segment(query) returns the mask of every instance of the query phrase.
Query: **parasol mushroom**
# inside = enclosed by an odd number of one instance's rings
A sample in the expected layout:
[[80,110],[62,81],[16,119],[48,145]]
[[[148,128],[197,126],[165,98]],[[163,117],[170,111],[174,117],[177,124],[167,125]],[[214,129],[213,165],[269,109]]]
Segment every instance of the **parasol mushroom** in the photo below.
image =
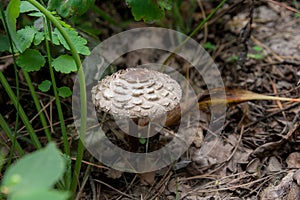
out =
[[[136,137],[140,137],[141,127],[145,126],[154,121],[163,126],[169,113],[179,108],[182,94],[182,91],[178,83],[168,75],[157,71],[141,68],[127,68],[129,69],[119,71],[99,81],[92,89],[92,100],[98,113],[106,113],[113,117],[116,122],[126,122],[128,128],[126,132],[131,135]],[[147,135],[142,135],[142,137],[149,136],[149,129],[145,128],[148,130]],[[129,119],[130,123],[127,123]]]

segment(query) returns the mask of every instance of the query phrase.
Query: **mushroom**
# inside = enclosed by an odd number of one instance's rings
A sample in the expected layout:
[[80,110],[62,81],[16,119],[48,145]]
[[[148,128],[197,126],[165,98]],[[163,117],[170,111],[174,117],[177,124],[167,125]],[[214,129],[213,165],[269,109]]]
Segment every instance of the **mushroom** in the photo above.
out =
[[[168,75],[157,71],[141,68],[129,68],[125,70],[121,70],[99,81],[92,89],[92,101],[95,106],[97,113],[106,113],[113,117],[115,121],[127,124],[126,132],[131,135],[136,137],[140,137],[141,127],[144,127],[150,124],[149,122],[156,122],[161,125],[166,121],[167,115],[175,109],[179,107],[182,94],[182,91],[178,83]],[[148,135],[142,135],[142,137],[149,136],[149,126],[146,128]],[[130,123],[127,123],[129,119]]]

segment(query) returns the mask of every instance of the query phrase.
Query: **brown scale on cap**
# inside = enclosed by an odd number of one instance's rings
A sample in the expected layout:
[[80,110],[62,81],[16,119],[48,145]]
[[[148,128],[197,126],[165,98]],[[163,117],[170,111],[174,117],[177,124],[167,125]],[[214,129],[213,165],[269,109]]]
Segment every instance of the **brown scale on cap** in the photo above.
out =
[[178,83],[168,75],[152,70],[140,68],[127,68],[129,69],[119,71],[99,81],[97,85],[92,88],[92,99],[98,113],[99,112],[103,111],[117,117],[137,119],[138,118],[156,118],[169,112],[179,105],[182,94],[182,91]]

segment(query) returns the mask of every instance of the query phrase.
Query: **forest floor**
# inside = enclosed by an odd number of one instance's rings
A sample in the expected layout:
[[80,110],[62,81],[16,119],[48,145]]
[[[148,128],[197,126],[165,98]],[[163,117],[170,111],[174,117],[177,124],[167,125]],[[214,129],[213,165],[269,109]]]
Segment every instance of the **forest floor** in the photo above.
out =
[[[262,101],[258,100],[240,103],[227,106],[225,122],[220,137],[203,144],[201,138],[210,133],[206,128],[209,123],[209,114],[203,112],[200,119],[202,124],[198,132],[200,144],[192,144],[188,151],[173,165],[151,173],[137,174],[120,172],[103,166],[86,153],[83,166],[83,170],[89,167],[91,171],[88,180],[84,185],[82,199],[143,199],[147,200],[164,199],[182,199],[186,200],[211,199],[282,199],[289,200],[300,199],[300,103],[273,101]],[[261,94],[293,98],[300,98],[300,88],[297,83],[300,79],[300,19],[287,2],[278,3],[271,1],[257,2],[252,8],[249,2],[244,4],[232,3],[219,10],[213,20],[192,38],[202,44],[206,44],[206,49],[217,65],[221,74],[225,88],[243,89]],[[125,23],[122,27],[105,22],[95,20],[93,25],[101,31],[101,41],[124,30],[140,27],[157,26],[154,24],[147,24],[140,22]],[[120,68],[145,64],[151,61],[150,51],[127,54],[114,63]],[[118,14],[124,5],[105,4],[99,3],[100,7],[113,17],[116,21],[125,22],[124,18],[128,13]],[[200,7],[192,13],[190,26],[186,31],[192,30],[202,21],[202,13]],[[65,118],[72,124],[71,99],[63,100]],[[12,106],[3,97],[0,101],[1,107],[7,106],[5,110],[7,116],[12,115],[9,111]],[[205,144],[214,146],[204,158],[199,153],[199,148],[206,148]],[[203,86],[203,80],[194,74],[189,75],[197,85]],[[64,82],[72,87],[74,75],[61,78]],[[214,6],[207,1],[203,6],[209,11]],[[29,92],[22,91],[22,98],[24,102]],[[91,38],[90,47],[94,47],[98,43]],[[7,75],[12,74],[9,68],[3,70]],[[182,13],[188,15],[188,8],[183,8]],[[180,62],[176,65],[178,70],[183,70]],[[94,19],[93,11],[87,16]],[[32,109],[32,105],[28,104],[27,110]],[[74,137],[72,144],[77,145]],[[58,144],[61,138],[57,135]],[[254,15],[250,21],[252,10]],[[54,129],[59,126],[53,124]],[[174,166],[181,166],[174,170]],[[38,76],[34,79],[39,80]]]

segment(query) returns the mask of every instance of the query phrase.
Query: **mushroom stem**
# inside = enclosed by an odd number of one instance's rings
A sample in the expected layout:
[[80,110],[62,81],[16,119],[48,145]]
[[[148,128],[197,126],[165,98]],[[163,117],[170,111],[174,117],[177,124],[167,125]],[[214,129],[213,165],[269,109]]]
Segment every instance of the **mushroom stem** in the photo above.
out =
[[134,152],[138,150],[139,143],[138,134],[138,119],[129,119],[129,141],[128,141],[131,151],[135,151]]

